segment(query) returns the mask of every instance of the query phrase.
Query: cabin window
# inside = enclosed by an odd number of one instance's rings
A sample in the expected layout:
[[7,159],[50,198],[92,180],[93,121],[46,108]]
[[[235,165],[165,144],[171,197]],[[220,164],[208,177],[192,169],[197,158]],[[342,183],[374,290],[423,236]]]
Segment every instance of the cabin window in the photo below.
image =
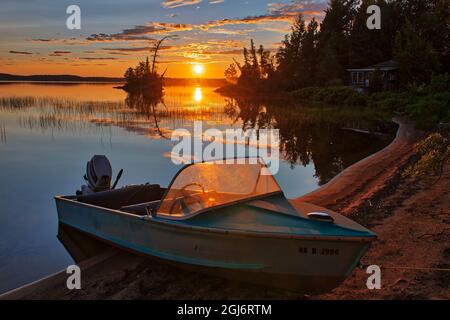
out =
[[360,84],[364,83],[364,73],[362,72],[357,72],[357,83]]
[[351,74],[351,80],[352,84],[356,84],[356,74],[357,73],[353,72]]
[[249,198],[281,192],[281,190],[277,183],[266,167],[260,163],[254,164],[245,164],[237,163],[235,159],[233,164],[199,163],[185,167],[177,176],[172,183],[161,204],[158,210],[158,215],[171,216],[176,218],[187,216],[202,210],[228,204]]

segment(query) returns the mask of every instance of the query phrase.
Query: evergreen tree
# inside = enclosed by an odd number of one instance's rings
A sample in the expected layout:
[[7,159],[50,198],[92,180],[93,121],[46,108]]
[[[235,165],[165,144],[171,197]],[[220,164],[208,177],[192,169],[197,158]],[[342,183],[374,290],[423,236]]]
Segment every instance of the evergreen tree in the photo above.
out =
[[399,72],[401,84],[404,85],[414,84],[419,85],[429,83],[434,72],[438,71],[439,65],[438,56],[430,44],[417,33],[417,31],[411,23],[407,21],[397,37],[394,52],[394,56],[399,68]]
[[[342,81],[347,78],[346,70],[349,66],[350,38],[353,23],[356,13],[357,0],[331,0],[327,9],[325,17],[321,25],[319,48],[321,55],[321,71],[319,80],[322,82],[327,82],[337,74],[337,78]],[[338,61],[333,70],[326,71],[325,66],[335,59]]]
[[303,87],[315,85],[316,81],[316,76],[318,65],[318,34],[319,36],[318,29],[319,25],[318,25],[317,21],[313,18],[308,25],[306,33],[302,42],[301,65],[301,84]]
[[278,71],[282,86],[289,90],[295,89],[301,87],[301,63],[302,43],[306,34],[306,29],[304,20],[301,14],[297,16],[297,17],[291,29],[291,33],[285,36],[285,38],[277,53]]
[[[398,22],[394,17],[394,9],[393,2],[387,2],[384,0],[362,0],[357,9],[350,36],[349,51],[349,67],[356,68],[364,67],[392,59],[392,50],[396,34],[399,27]],[[378,5],[381,10],[381,30],[371,30],[367,28],[367,18],[368,20],[367,8],[371,5]]]
[[238,72],[235,64],[233,63],[229,65],[229,66],[225,71],[225,77],[228,83],[235,84],[237,83],[237,78]]
[[317,77],[322,85],[340,85],[343,83],[342,78],[342,67],[336,54],[335,48],[333,44],[329,42],[328,46],[322,50],[324,50],[321,56],[320,65],[319,63]]

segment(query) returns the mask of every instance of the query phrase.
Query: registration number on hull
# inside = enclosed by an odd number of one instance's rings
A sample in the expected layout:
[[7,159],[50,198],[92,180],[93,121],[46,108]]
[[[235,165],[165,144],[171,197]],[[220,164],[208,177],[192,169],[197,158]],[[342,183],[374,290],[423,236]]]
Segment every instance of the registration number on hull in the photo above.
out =
[[339,255],[339,249],[333,248],[319,248],[311,247],[313,248],[303,247],[299,247],[298,251],[302,254],[321,255],[328,256],[332,256]]

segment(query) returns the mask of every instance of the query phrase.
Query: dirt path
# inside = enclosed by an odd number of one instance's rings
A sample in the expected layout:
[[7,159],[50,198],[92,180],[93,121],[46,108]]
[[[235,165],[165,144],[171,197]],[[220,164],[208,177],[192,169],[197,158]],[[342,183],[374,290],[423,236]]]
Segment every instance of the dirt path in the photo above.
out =
[[[450,299],[450,272],[436,269],[450,269],[450,166],[447,166],[442,177],[433,176],[421,181],[411,180],[393,181],[389,187],[384,190],[382,195],[371,199],[372,206],[365,208],[363,214],[357,210],[349,216],[370,228],[380,236],[362,260],[362,265],[369,265],[376,264],[382,266],[382,290],[368,290],[365,284],[368,276],[364,270],[358,269],[338,288],[328,294],[313,298],[326,299]],[[418,270],[407,268],[425,268]]]

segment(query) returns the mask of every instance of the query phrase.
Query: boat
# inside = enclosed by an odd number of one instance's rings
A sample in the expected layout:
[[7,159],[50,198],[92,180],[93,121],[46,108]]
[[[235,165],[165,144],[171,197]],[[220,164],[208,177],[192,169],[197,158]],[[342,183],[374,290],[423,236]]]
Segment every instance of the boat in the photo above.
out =
[[357,267],[362,256],[376,237],[374,233],[351,220],[333,211],[306,203],[294,203],[287,199],[267,166],[259,159],[233,159],[233,161],[207,161],[186,165],[176,174],[167,188],[152,184],[136,185],[115,189],[55,197],[59,223],[79,231],[108,244],[142,255],[162,260],[190,269],[270,287],[281,288],[298,292],[317,293],[327,292],[339,285]]

